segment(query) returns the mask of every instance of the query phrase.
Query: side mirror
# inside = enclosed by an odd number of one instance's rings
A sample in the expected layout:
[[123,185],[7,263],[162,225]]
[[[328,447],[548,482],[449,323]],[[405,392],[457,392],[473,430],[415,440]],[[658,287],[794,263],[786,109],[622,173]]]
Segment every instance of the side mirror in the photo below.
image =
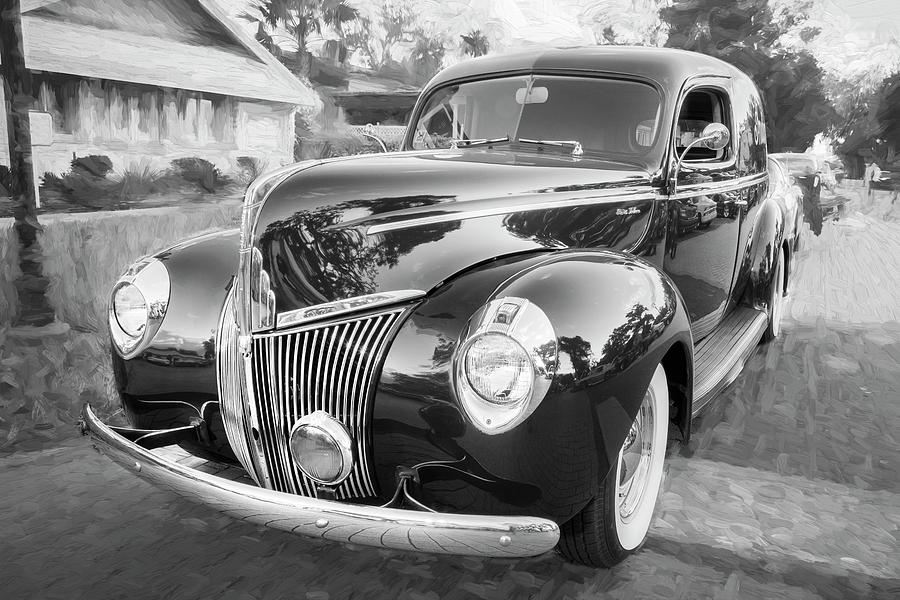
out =
[[719,123],[710,123],[704,128],[698,141],[706,148],[717,151],[726,147],[730,141],[730,132],[726,125]]
[[388,152],[386,144],[380,137],[376,135],[375,131],[375,127],[369,122],[360,132],[362,136],[375,140],[380,145],[382,152]]
[[726,147],[730,141],[730,131],[726,125],[719,123],[710,123],[702,131],[701,136],[692,141],[683,151],[680,156],[677,156],[673,178],[671,195],[675,195],[677,191],[677,184],[678,174],[685,157],[690,149],[697,146],[702,146],[708,149],[716,151],[720,150]]

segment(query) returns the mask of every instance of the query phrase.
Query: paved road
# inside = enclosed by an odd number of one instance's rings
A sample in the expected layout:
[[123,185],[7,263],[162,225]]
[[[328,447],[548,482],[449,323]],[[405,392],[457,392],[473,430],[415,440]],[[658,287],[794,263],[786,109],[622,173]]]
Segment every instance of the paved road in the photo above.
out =
[[614,570],[594,570],[566,564],[555,554],[519,561],[427,556],[340,546],[298,538],[235,521],[155,489],[99,456],[84,439],[70,440],[60,447],[14,454],[0,461],[0,598],[215,598],[228,599],[311,598],[714,598],[900,598],[900,318],[900,223],[875,215],[857,215],[825,226],[821,238],[807,238],[781,339],[759,349],[738,379],[695,424],[692,444],[671,452],[657,514],[644,549]]

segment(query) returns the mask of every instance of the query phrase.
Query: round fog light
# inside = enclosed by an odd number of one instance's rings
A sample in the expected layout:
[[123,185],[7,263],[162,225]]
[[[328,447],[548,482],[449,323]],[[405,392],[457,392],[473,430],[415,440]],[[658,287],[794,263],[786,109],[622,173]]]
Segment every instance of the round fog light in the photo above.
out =
[[319,410],[304,417],[297,421],[291,431],[289,442],[291,454],[299,469],[308,477],[319,483],[335,485],[341,482],[349,475],[353,465],[353,445],[351,436],[344,425],[324,411]]

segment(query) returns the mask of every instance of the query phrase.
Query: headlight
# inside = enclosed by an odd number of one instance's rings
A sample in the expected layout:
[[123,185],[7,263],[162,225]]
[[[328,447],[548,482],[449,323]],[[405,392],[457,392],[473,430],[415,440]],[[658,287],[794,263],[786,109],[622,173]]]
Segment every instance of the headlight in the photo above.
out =
[[123,283],[114,292],[112,302],[113,311],[118,324],[127,335],[134,338],[140,338],[147,324],[148,314],[146,300],[135,285],[128,283]]
[[324,411],[318,410],[303,417],[293,425],[289,438],[290,452],[296,464],[303,473],[317,482],[330,485],[337,485],[349,476],[353,465],[353,441],[346,427],[339,421]]
[[524,348],[514,340],[506,335],[497,333],[488,333],[478,337],[471,341],[465,353],[465,370],[470,386],[487,402],[503,406],[520,403],[527,398],[531,390],[534,371],[530,358]]
[[537,407],[549,389],[557,364],[557,345],[555,333],[549,320],[542,310],[524,298],[504,297],[493,301],[481,309],[472,319],[455,355],[454,385],[460,403],[475,426],[484,433],[495,434],[509,430],[529,416]]
[[139,261],[131,266],[115,285],[110,299],[108,321],[111,337],[115,348],[123,358],[131,358],[139,351],[144,342],[152,338],[158,330],[165,315],[169,301],[170,283],[167,269],[159,260],[150,258]]

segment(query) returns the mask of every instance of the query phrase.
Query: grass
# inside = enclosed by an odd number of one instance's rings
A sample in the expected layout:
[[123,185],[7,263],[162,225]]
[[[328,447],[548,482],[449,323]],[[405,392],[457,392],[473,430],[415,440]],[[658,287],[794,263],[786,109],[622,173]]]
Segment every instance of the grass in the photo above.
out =
[[48,298],[59,320],[68,323],[72,329],[64,334],[34,339],[10,335],[15,313],[15,289],[12,284],[18,271],[16,238],[11,219],[0,220],[0,386],[0,449],[28,438],[56,438],[76,434],[73,425],[83,403],[88,399],[106,417],[118,409],[113,380],[105,322],[108,290],[127,266],[139,257],[165,248],[182,239],[208,231],[237,226],[240,204],[230,203],[173,208],[45,216],[41,220],[44,230],[40,237],[44,258],[44,275],[49,279]]

